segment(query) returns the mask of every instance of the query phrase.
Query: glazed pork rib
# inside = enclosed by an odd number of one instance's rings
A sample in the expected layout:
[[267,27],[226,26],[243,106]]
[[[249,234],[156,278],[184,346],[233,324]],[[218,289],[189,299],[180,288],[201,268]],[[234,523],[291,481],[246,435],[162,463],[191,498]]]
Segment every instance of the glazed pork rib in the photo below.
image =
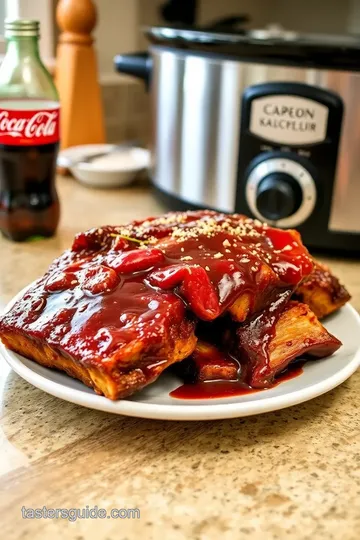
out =
[[[286,306],[275,323],[269,334],[265,334],[263,341],[256,343],[257,335],[248,335],[249,326],[245,323],[240,332],[234,326],[226,331],[224,348],[199,339],[192,354],[176,366],[176,372],[184,381],[193,383],[222,380],[243,382],[254,388],[262,388],[271,387],[279,373],[283,372],[292,361],[305,355],[313,359],[332,355],[341,346],[341,342],[327,331],[307,305],[297,302],[291,301]],[[265,346],[266,355],[265,359],[262,350]],[[229,348],[232,354],[224,351]]]
[[195,328],[198,320],[214,321],[227,314],[237,321],[245,323],[258,313],[273,308],[284,309],[291,296],[313,270],[312,261],[297,232],[277,230],[239,215],[226,215],[208,211],[173,213],[120,227],[107,226],[78,234],[71,248],[51,265],[47,273],[30,288],[0,320],[0,337],[7,347],[44,365],[65,371],[110,399],[116,399],[130,395],[156,379],[164,369],[190,355],[196,346]]
[[281,312],[273,318],[269,310],[260,314],[237,328],[233,353],[245,371],[247,383],[252,387],[257,388],[271,387],[277,374],[283,371],[291,361],[305,355],[315,358],[322,358],[331,355],[339,349],[341,343],[338,339],[328,332],[308,306],[298,302],[290,301]]
[[300,301],[308,304],[311,309],[319,319],[329,315],[339,309],[349,301],[351,297],[347,290],[331,272],[327,266],[314,260],[314,268],[310,276],[301,283],[295,292],[294,297]]
[[[254,312],[261,310],[268,290],[271,294],[279,283],[279,269],[282,264],[290,269],[292,265],[291,256],[296,258],[304,256],[303,247],[299,233],[293,230],[279,232],[275,229],[267,228],[267,241],[275,238],[274,251],[270,254],[273,258],[278,246],[280,251],[279,265],[274,267],[270,264],[263,264],[269,262],[268,245],[263,246],[255,241],[256,233],[264,233],[264,225],[238,214],[227,216],[224,223],[224,215],[206,211],[199,212],[170,213],[158,218],[151,218],[142,222],[134,222],[121,229],[125,235],[142,239],[150,238],[154,233],[157,239],[165,238],[166,244],[174,231],[177,239],[188,230],[191,236],[191,230],[201,224],[200,229],[204,232],[207,225],[214,226],[214,220],[233,234],[239,234],[242,248],[246,252],[246,256],[257,264],[262,261],[256,276],[258,288],[262,289],[263,294],[254,295],[251,291],[243,291],[228,308],[234,320],[241,322]],[[331,272],[327,266],[311,258],[312,270],[309,274],[307,268],[302,279],[295,279],[297,285],[294,289],[294,299],[298,300],[309,305],[312,311],[320,318],[327,316],[341,307],[351,299],[347,290]],[[182,258],[187,260],[190,267],[192,257],[187,254]],[[228,249],[223,254],[228,259],[232,258]],[[287,249],[291,258],[283,259]],[[298,244],[298,257],[294,248]]]
[[194,321],[187,317],[183,302],[172,293],[160,294],[147,288],[140,280],[126,280],[120,285],[120,279],[112,269],[100,266],[89,267],[81,264],[63,268],[60,273],[52,272],[46,275],[27,291],[23,297],[2,319],[0,325],[1,339],[8,348],[45,366],[61,370],[92,388],[98,393],[114,400],[131,394],[153,381],[165,368],[189,355],[196,344]]
[[194,350],[190,356],[173,366],[173,371],[186,383],[192,383],[216,381],[237,381],[242,379],[242,375],[240,362],[226,352],[221,346],[199,339]]
[[252,313],[262,309],[274,301],[286,291],[294,292],[299,284],[311,274],[313,267],[312,260],[302,242],[299,234],[295,231],[282,231],[237,214],[228,215],[207,211],[199,212],[171,213],[161,218],[148,220],[140,225],[131,225],[119,231],[121,235],[147,241],[161,250],[165,257],[164,264],[160,264],[148,275],[148,281],[152,286],[165,290],[176,290],[199,319],[211,321],[229,311],[234,320],[243,321]]

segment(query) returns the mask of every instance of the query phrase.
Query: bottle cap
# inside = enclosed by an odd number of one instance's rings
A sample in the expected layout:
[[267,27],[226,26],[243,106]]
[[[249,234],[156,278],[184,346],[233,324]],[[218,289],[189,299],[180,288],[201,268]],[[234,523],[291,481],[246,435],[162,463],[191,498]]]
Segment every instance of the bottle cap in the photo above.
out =
[[39,21],[34,20],[20,19],[13,20],[9,19],[5,19],[5,38],[16,37],[39,37],[40,25]]

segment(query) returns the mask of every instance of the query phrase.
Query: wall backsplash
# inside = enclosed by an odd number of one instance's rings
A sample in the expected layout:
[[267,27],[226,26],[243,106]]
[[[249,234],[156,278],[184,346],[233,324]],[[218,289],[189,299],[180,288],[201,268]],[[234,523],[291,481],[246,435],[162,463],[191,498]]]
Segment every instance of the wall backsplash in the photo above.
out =
[[119,76],[119,81],[112,80],[102,85],[102,92],[105,118],[107,141],[111,143],[131,140],[135,140],[147,146],[150,138],[150,120],[149,97],[142,82],[132,78]]

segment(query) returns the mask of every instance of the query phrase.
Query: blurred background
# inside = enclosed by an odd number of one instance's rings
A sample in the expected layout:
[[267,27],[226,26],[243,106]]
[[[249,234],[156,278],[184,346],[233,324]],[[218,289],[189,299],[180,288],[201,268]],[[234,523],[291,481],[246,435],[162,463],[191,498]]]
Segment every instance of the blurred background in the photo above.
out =
[[[166,22],[194,24],[201,26],[210,24],[216,20],[230,16],[247,15],[249,20],[246,24],[245,28],[262,28],[267,25],[278,24],[289,30],[326,33],[360,33],[360,0],[184,0],[94,0],[99,18],[94,33],[104,110],[107,141],[137,140],[146,145],[150,136],[150,127],[148,97],[141,81],[114,73],[113,58],[115,54],[143,50],[147,49],[147,43],[141,29],[147,25],[160,25]],[[0,36],[3,32],[3,22],[5,17],[37,18],[41,23],[41,54],[51,68],[54,64],[58,30],[55,20],[57,0],[0,0]],[[0,52],[4,52],[4,42],[0,39]]]

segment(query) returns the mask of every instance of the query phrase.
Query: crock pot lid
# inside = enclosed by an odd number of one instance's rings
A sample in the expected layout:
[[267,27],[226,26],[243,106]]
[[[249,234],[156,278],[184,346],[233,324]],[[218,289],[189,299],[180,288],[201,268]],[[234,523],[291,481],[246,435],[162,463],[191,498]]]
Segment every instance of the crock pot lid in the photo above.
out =
[[267,29],[251,30],[235,33],[214,32],[197,29],[188,29],[166,26],[168,27],[149,27],[144,30],[152,44],[163,45],[193,51],[221,54],[246,58],[248,60],[253,58],[271,61],[295,63],[304,62],[308,65],[315,66],[325,65],[329,67],[340,68],[346,67],[360,69],[360,36],[355,35],[303,34],[285,30],[276,32],[268,31]]

